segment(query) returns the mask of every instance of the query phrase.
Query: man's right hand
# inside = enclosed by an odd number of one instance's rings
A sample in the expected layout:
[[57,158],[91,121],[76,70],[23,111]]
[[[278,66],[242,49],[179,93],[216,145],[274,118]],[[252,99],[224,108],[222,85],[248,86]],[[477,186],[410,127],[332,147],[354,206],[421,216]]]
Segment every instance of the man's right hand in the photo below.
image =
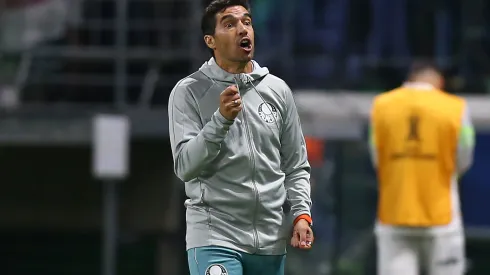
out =
[[234,120],[242,109],[242,101],[240,96],[238,92],[238,88],[234,85],[230,86],[223,91],[220,96],[220,105],[219,110],[222,116],[231,121]]

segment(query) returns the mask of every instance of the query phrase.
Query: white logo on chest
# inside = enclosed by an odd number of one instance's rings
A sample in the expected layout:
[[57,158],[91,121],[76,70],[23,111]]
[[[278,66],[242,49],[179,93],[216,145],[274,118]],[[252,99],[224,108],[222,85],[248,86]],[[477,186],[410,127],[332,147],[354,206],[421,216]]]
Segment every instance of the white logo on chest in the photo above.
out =
[[263,120],[267,123],[273,123],[278,119],[278,115],[277,108],[273,105],[272,104],[263,102],[263,103],[260,104],[258,108],[258,113],[262,120]]

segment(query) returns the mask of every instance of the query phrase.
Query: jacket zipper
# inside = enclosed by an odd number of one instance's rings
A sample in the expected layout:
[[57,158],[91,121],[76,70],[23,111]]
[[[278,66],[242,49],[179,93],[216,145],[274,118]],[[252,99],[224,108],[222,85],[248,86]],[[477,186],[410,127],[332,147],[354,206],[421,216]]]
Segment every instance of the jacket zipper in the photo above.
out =
[[250,157],[251,165],[251,170],[252,184],[255,197],[255,204],[253,214],[253,225],[254,245],[255,251],[257,251],[259,247],[258,235],[256,227],[257,217],[258,202],[259,196],[255,179],[256,169],[255,158],[253,150],[253,136],[250,130],[247,118],[246,117],[246,113],[247,111],[245,105],[244,103],[243,108],[243,121],[244,119],[247,134]]

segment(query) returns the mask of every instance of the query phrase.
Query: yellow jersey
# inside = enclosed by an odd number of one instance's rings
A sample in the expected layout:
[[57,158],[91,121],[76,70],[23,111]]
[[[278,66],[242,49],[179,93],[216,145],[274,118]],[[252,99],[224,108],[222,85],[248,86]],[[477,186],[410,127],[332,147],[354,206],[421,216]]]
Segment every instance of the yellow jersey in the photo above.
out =
[[406,85],[394,90],[376,96],[373,103],[371,115],[371,143],[377,169],[377,177],[379,186],[378,219],[382,224],[397,226],[420,227],[430,227],[450,224],[453,218],[454,206],[452,191],[453,179],[461,168],[458,164],[458,154],[462,133],[472,132],[472,137],[463,138],[469,145],[474,146],[474,130],[470,124],[465,123],[467,109],[465,100],[461,98],[436,89],[414,85]]

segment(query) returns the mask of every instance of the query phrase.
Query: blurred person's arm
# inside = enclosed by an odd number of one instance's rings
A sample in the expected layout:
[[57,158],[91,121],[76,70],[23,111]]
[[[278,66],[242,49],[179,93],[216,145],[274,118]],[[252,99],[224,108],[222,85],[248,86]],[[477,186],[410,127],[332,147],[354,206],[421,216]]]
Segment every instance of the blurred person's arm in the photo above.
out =
[[282,132],[281,133],[281,168],[285,175],[285,181],[284,183],[287,194],[287,199],[291,207],[291,213],[295,223],[301,219],[305,219],[310,223],[312,222],[310,209],[311,207],[311,196],[310,175],[311,169],[307,157],[307,149],[298,114],[291,90],[286,85],[285,97],[286,113]]
[[371,161],[374,167],[377,167],[377,161],[378,163],[377,157],[376,138],[372,124],[372,122],[369,126],[368,133],[368,138],[369,152],[371,159]]
[[168,108],[169,118],[169,131],[171,146],[174,162],[174,169],[177,176],[185,182],[198,177],[201,172],[219,153],[221,148],[221,144],[233,122],[224,118],[218,110],[212,115],[209,122],[203,125],[198,108],[198,103],[189,90],[186,85],[186,79],[177,84],[170,95]]
[[458,175],[462,175],[471,167],[473,160],[473,156],[475,144],[475,132],[474,127],[472,123],[468,104],[466,103],[463,111],[460,131],[459,135],[457,155],[457,163]]
[[372,164],[376,169],[378,161],[377,152],[377,138],[375,134],[375,127],[374,123],[375,119],[375,114],[374,109],[375,111],[374,105],[376,105],[375,100],[371,109],[371,113],[370,118],[368,132],[368,149],[371,159]]

